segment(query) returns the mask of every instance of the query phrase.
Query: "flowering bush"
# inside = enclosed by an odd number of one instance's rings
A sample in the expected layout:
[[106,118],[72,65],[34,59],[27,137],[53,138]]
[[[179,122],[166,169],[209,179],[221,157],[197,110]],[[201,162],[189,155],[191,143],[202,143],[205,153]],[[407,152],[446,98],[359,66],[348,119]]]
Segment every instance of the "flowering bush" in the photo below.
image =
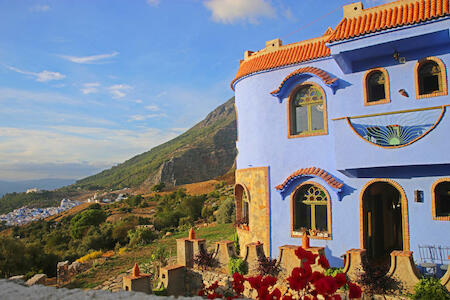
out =
[[94,251],[76,260],[78,262],[83,263],[89,260],[101,257],[103,253],[102,251]]
[[[320,272],[312,271],[311,265],[315,263],[317,255],[300,247],[295,252],[296,256],[301,260],[302,266],[293,269],[291,275],[287,279],[289,289],[283,294],[278,288],[273,288],[277,282],[277,278],[272,276],[263,276],[245,277],[237,273],[233,273],[233,283],[232,285],[235,295],[226,297],[228,300],[241,297],[244,290],[244,283],[246,280],[257,294],[257,299],[268,300],[289,300],[293,299],[312,300],[317,300],[319,295],[322,299],[331,300],[342,300],[341,296],[336,294],[337,290],[347,285],[348,287],[348,295],[350,299],[360,298],[362,294],[361,290],[359,286],[347,280],[345,274],[340,273],[335,276],[327,276]],[[212,286],[203,288],[198,294],[209,299],[223,298],[222,294],[215,292],[218,287],[218,282],[215,282]],[[329,269],[329,263],[325,256],[320,256],[317,263],[325,269]]]

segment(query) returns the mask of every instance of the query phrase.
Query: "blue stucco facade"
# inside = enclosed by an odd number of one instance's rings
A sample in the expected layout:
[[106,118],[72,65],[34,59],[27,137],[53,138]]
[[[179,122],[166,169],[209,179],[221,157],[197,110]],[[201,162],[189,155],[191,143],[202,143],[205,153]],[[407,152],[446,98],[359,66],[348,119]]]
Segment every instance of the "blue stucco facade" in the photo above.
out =
[[[331,239],[311,239],[311,246],[323,246],[332,266],[343,266],[342,256],[348,249],[365,247],[360,240],[363,233],[360,208],[363,189],[370,181],[389,179],[398,184],[406,196],[407,207],[403,208],[403,238],[408,240],[403,250],[412,250],[418,260],[418,245],[435,245],[450,246],[450,221],[434,219],[432,215],[432,186],[436,181],[450,177],[450,106],[449,94],[419,99],[416,96],[415,66],[422,58],[433,57],[440,59],[446,68],[450,63],[450,19],[449,16],[432,21],[397,28],[342,41],[327,43],[332,55],[296,64],[253,73],[234,82],[236,105],[238,119],[237,170],[259,167],[268,167],[269,204],[270,256],[277,257],[281,245],[301,245],[301,238],[292,236],[292,194],[296,187],[307,181],[316,182],[326,190],[330,197]],[[356,116],[388,116],[395,120],[408,112],[414,118],[421,118],[424,114],[438,123],[425,135],[406,146],[394,148],[381,147],[366,141],[353,130],[349,123]],[[321,135],[289,138],[288,127],[289,108],[287,103],[290,91],[306,82],[313,82],[322,88],[326,97],[327,134]],[[372,69],[381,67],[387,71],[389,79],[390,102],[376,105],[364,105],[364,74]],[[340,190],[332,187],[323,178],[307,175],[294,179],[282,193],[275,188],[297,170],[312,167],[323,169],[344,185]],[[272,94],[289,74],[303,67],[313,67],[325,71],[337,80],[334,87],[329,86],[319,77],[307,73],[296,77],[283,87],[281,100]],[[423,202],[415,202],[416,190],[423,192]],[[392,57],[395,50],[405,60],[400,62]],[[409,96],[407,97],[398,92],[403,89]],[[250,204],[250,213],[257,208]],[[448,86],[448,75],[444,78]],[[252,198],[252,187],[248,187]]]

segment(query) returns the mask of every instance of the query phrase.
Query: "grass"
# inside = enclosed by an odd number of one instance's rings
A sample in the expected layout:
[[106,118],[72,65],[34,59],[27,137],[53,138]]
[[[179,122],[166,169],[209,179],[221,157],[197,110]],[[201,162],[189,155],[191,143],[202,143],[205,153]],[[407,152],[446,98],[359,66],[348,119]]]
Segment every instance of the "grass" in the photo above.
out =
[[[83,273],[77,275],[68,287],[71,288],[84,288],[86,289],[93,288],[98,285],[109,279],[117,277],[119,274],[128,272],[133,266],[136,261],[138,264],[147,262],[152,254],[159,245],[165,246],[172,256],[176,256],[176,239],[188,236],[188,231],[186,230],[155,241],[150,245],[135,248],[121,255],[116,255],[102,264],[88,270]],[[212,246],[215,242],[222,240],[229,240],[232,238],[234,231],[232,224],[218,224],[213,226],[200,228],[196,231],[196,237],[206,239],[208,246]]]

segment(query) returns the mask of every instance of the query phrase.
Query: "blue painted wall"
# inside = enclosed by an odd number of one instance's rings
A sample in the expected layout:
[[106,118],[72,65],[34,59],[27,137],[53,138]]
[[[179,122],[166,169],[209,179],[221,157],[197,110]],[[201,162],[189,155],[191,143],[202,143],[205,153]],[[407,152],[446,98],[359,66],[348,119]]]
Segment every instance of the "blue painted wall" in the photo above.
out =
[[[300,168],[317,167],[324,169],[345,184],[343,192],[339,194],[320,178],[308,177],[298,180],[297,184],[311,179],[326,188],[331,197],[332,240],[311,240],[312,246],[325,246],[327,256],[334,267],[342,264],[341,255],[351,248],[360,248],[360,221],[359,200],[361,189],[371,178],[391,178],[403,187],[407,197],[409,218],[410,250],[414,251],[417,260],[419,244],[432,244],[450,246],[450,221],[433,221],[431,211],[431,186],[437,179],[450,176],[450,113],[448,108],[441,121],[434,130],[418,141],[406,147],[395,149],[384,149],[365,142],[352,131],[345,120],[331,121],[335,118],[429,107],[450,104],[450,95],[421,99],[415,98],[414,66],[420,58],[435,56],[441,59],[447,67],[450,63],[449,18],[424,25],[427,34],[439,31],[439,36],[446,30],[447,40],[420,45],[416,42],[413,50],[400,53],[407,61],[404,65],[392,60],[392,52],[378,51],[376,46],[383,38],[381,34],[337,45],[337,50],[329,46],[337,58],[343,50],[353,60],[348,63],[353,68],[346,75],[333,56],[322,59],[253,75],[240,80],[235,85],[236,104],[238,115],[237,169],[253,167],[269,166],[270,170],[271,248],[271,257],[278,256],[278,247],[286,244],[301,245],[301,238],[290,237],[290,193],[295,186],[282,196],[274,187],[280,184],[292,173]],[[325,90],[327,105],[328,135],[288,139],[287,112],[287,98],[280,103],[270,92],[278,88],[283,79],[294,70],[311,65],[326,71],[339,79],[339,87],[335,94],[318,77],[302,76],[297,84],[307,81],[317,83]],[[389,74],[391,103],[364,107],[362,82],[364,73],[373,67],[384,67]],[[406,40],[415,38],[411,31],[420,32],[417,26],[413,29],[396,30],[389,39],[391,48],[397,39],[403,48]],[[424,194],[424,203],[414,203],[414,190],[422,190]],[[408,98],[401,96],[398,89],[404,89],[410,94]],[[369,50],[365,55],[357,56],[365,46]]]

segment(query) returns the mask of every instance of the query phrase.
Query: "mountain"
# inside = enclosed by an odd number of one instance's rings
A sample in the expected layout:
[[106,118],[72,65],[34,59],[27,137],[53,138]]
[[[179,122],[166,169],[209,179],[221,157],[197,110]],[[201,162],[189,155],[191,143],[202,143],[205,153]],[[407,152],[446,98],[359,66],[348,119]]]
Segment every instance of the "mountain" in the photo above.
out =
[[166,186],[173,186],[202,181],[214,178],[225,174],[233,165],[237,153],[235,145],[237,136],[236,117],[233,97],[208,114],[206,118],[181,135],[144,153],[136,156],[116,166],[97,174],[83,179],[76,182],[75,187],[94,189],[109,188],[114,189],[127,187],[147,189],[158,183],[164,182]]
[[0,197],[7,193],[11,193],[16,192],[14,193],[24,192],[28,189],[35,188],[42,190],[53,190],[61,187],[67,185],[73,184],[75,181],[75,179],[56,179],[51,178],[47,179],[28,180],[20,181],[0,181]]

